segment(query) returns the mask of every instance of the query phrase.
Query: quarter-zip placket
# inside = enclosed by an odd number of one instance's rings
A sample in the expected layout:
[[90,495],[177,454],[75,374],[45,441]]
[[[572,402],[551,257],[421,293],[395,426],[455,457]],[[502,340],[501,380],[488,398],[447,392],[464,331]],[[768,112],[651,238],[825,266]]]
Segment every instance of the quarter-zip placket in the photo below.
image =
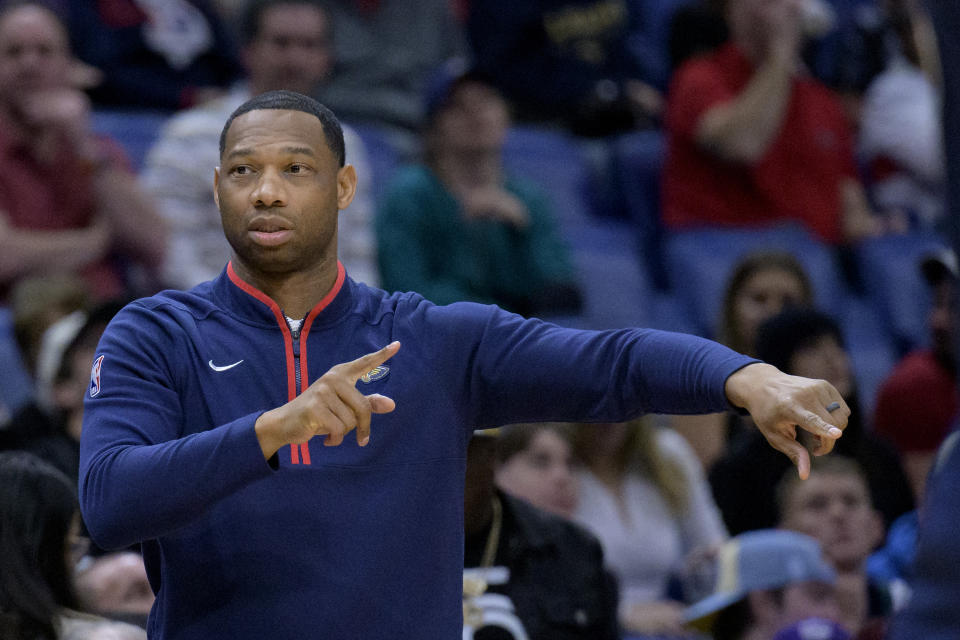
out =
[[[277,303],[267,295],[242,280],[236,273],[231,262],[227,268],[228,277],[238,287],[267,306],[275,317],[283,334],[285,354],[287,361],[288,402],[291,401],[306,390],[307,364],[305,352],[301,353],[301,338],[305,338],[313,321],[324,308],[337,296],[346,280],[346,274],[342,264],[337,262],[337,277],[332,289],[310,311],[304,319],[300,327],[295,330]],[[291,464],[311,465],[309,441],[298,445],[290,444]]]

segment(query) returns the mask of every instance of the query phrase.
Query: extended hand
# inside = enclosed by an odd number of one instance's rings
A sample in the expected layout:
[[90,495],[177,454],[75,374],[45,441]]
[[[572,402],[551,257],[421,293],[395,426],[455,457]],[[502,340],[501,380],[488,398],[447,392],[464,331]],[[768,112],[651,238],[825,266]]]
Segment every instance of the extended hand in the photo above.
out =
[[400,342],[394,342],[376,352],[365,355],[353,361],[335,365],[300,395],[286,404],[265,413],[257,420],[255,427],[264,455],[268,459],[281,447],[287,444],[298,444],[306,442],[316,435],[326,435],[325,446],[336,446],[342,443],[344,436],[355,428],[358,444],[363,447],[369,442],[371,413],[389,413],[395,409],[394,400],[378,394],[363,396],[355,386],[359,378],[395,355],[400,347]]
[[[800,479],[806,479],[810,471],[810,459],[808,451],[797,439],[797,426],[810,432],[818,443],[813,455],[822,455],[830,452],[846,425],[851,411],[836,389],[825,380],[815,380],[786,374],[769,364],[755,363],[741,369],[729,377],[726,384],[726,395],[735,406],[746,408],[763,435],[773,447],[787,455],[797,467]],[[831,411],[827,411],[832,405],[838,407]]]

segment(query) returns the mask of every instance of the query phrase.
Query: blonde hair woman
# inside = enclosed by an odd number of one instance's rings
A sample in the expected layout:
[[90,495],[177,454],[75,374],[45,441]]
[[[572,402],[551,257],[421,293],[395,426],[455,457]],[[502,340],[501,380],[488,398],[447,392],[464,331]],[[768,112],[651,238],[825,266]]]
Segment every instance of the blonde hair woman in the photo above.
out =
[[683,604],[667,596],[670,579],[681,575],[690,556],[715,548],[727,539],[727,534],[702,473],[702,468],[686,441],[672,430],[655,427],[649,420],[640,419],[628,423],[578,426],[574,438],[574,450],[582,466],[578,474],[579,499],[574,518],[593,532],[601,540],[607,565],[618,578],[620,585],[619,615],[622,627],[635,633],[685,634],[679,619]]

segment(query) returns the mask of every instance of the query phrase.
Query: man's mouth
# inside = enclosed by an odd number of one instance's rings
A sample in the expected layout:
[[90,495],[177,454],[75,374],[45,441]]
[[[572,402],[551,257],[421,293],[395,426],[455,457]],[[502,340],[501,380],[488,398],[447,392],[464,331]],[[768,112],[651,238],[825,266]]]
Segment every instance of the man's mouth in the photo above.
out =
[[264,246],[277,246],[285,243],[292,234],[292,230],[281,221],[271,220],[253,220],[247,230],[255,243]]

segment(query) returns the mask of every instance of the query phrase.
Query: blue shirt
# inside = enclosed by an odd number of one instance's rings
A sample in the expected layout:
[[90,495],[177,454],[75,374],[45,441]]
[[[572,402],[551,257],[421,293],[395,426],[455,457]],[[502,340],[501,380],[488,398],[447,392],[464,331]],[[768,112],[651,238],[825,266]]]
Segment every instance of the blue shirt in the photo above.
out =
[[[110,324],[99,345],[85,408],[81,453],[80,496],[84,518],[94,540],[107,549],[141,541],[148,574],[157,598],[149,620],[149,637],[175,640],[229,638],[422,638],[426,640],[461,637],[464,472],[467,443],[473,429],[534,420],[623,421],[644,412],[712,412],[730,408],[723,391],[726,377],[752,360],[702,338],[649,330],[577,331],[510,314],[494,306],[460,302],[441,308],[412,293],[389,294],[346,279],[342,266],[334,289],[307,315],[300,333],[292,334],[277,303],[239,278],[230,265],[217,279],[186,292],[168,291],[128,305]],[[282,448],[270,465],[265,461],[253,428],[259,415],[288,401],[333,366],[376,350],[396,339],[404,346],[369,383],[357,382],[362,394],[380,393],[396,400],[396,411],[373,417],[370,444],[361,448],[351,436],[338,447],[323,447],[320,436],[301,446]]]

